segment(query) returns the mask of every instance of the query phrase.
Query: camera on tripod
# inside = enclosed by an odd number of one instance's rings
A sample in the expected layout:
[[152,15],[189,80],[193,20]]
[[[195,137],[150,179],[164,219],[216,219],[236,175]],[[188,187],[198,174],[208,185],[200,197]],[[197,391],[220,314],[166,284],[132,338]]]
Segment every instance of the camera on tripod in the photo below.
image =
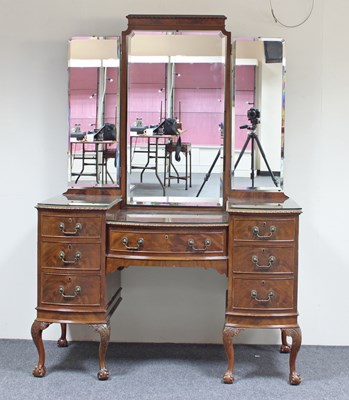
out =
[[256,125],[261,122],[259,121],[260,115],[260,111],[258,109],[254,108],[250,108],[247,112],[247,117],[249,121],[250,121],[252,125]]
[[256,144],[265,163],[269,172],[270,176],[274,183],[276,187],[278,187],[278,183],[269,165],[265,154],[263,150],[262,146],[256,133],[256,127],[260,122],[259,118],[261,114],[259,110],[255,108],[250,108],[247,112],[247,117],[251,124],[250,126],[246,125],[240,126],[240,129],[248,129],[248,134],[246,140],[242,148],[237,160],[234,165],[233,174],[236,169],[250,141],[251,141],[251,178],[252,186],[254,189],[255,169],[255,164],[254,166],[255,158],[254,152],[255,150],[255,144]]

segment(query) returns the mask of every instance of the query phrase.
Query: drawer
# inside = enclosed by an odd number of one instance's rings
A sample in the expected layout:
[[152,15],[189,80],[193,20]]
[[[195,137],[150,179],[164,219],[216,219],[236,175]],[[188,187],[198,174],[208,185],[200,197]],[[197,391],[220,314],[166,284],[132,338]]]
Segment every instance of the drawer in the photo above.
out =
[[277,279],[246,279],[233,277],[233,297],[232,302],[233,308],[242,309],[257,309],[261,310],[266,309],[278,310],[291,309],[294,307],[294,280],[291,278],[285,279],[281,278]]
[[39,263],[42,268],[61,268],[66,269],[71,268],[75,268],[83,270],[100,270],[101,246],[97,243],[85,243],[63,242],[64,241],[56,242],[51,242],[41,241],[40,258]]
[[84,215],[84,216],[65,214],[55,214],[53,215],[43,215],[41,218],[41,235],[49,237],[92,237],[99,238],[101,233],[102,225],[101,226],[102,221],[101,217],[93,215],[93,216]]
[[234,240],[242,240],[265,241],[294,241],[296,234],[295,230],[296,226],[294,219],[279,219],[275,218],[271,219],[252,219],[244,218],[240,219],[236,218],[233,223],[233,234]]
[[41,278],[41,304],[61,305],[98,306],[101,304],[101,277],[98,275],[88,275],[58,274],[42,273]]
[[295,256],[295,251],[293,247],[274,247],[246,246],[234,246],[233,255],[233,272],[254,273],[258,272],[265,273],[290,273],[294,272]]
[[182,231],[177,229],[174,231],[168,230],[164,231],[138,230],[139,231],[123,230],[123,231],[111,229],[109,232],[108,245],[108,252],[112,253],[115,252],[131,253],[129,252],[146,253],[171,254],[172,255],[184,254],[188,255],[193,254],[203,254],[224,255],[226,251],[226,235],[225,230],[221,230],[200,232],[196,229],[191,232],[187,230]]

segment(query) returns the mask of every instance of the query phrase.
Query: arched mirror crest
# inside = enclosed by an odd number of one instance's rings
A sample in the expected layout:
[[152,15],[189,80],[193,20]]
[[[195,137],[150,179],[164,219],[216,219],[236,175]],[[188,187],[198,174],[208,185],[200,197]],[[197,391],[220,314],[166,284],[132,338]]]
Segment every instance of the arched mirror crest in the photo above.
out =
[[73,37],[68,44],[68,62],[69,84],[68,90],[69,108],[68,161],[68,183],[70,187],[119,187],[119,151],[118,147],[119,141],[119,78],[120,74],[119,37]]

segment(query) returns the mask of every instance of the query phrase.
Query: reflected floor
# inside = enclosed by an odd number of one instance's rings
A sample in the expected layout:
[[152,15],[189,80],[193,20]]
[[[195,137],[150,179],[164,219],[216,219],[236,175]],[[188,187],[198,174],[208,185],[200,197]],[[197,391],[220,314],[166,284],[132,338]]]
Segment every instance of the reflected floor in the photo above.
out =
[[[131,186],[131,191],[133,196],[163,196],[163,191],[161,186],[155,175],[151,173],[145,173],[143,177],[143,182],[140,182],[140,173],[134,172],[128,176],[128,181]],[[192,173],[192,187],[189,187],[189,179],[188,182],[188,190],[185,189],[185,181],[172,179],[170,186],[165,186],[166,196],[196,197],[200,189],[204,182],[206,175],[205,173]],[[221,197],[221,175],[212,173],[211,175],[201,190],[200,197],[204,197],[217,198]]]
[[[206,173],[192,173],[192,187],[189,187],[189,181],[188,184],[188,190],[185,189],[185,181],[181,180],[178,182],[173,179],[170,187],[166,186],[165,191],[166,196],[196,197],[201,187],[202,187],[199,197],[216,198],[221,197],[221,175],[217,173],[212,173],[207,181],[205,182]],[[131,172],[133,173],[128,176],[128,181],[131,186],[131,191],[133,196],[139,196],[143,197],[152,196],[162,196],[163,192],[160,184],[155,175],[156,174],[148,173],[144,174],[143,178],[143,182],[140,182],[140,173]],[[255,187],[262,187],[273,188],[275,187],[273,182],[269,176],[257,176],[254,180]],[[251,187],[251,179],[246,177],[247,178],[234,178],[234,187]]]
[[[254,188],[266,188],[271,189],[276,188],[273,181],[269,175],[265,176],[261,176],[259,175],[254,178]],[[251,188],[252,186],[252,182],[250,177],[234,177],[234,188]],[[280,177],[276,176],[276,181],[279,182],[280,178]]]
[[[217,198],[221,197],[221,174],[213,172],[205,183],[206,173],[192,173],[192,187],[189,187],[189,180],[188,183],[188,190],[185,189],[185,181],[172,179],[170,187],[166,186],[166,196],[196,197],[201,187],[202,189],[199,197],[213,198]],[[151,196],[163,196],[162,188],[154,173],[144,173],[143,182],[140,182],[140,173],[136,172],[131,172],[133,173],[128,175],[128,181],[131,186],[132,195],[144,197]],[[254,180],[255,187],[274,188],[273,182],[269,176],[257,176]],[[251,179],[247,177],[234,177],[234,188],[247,188],[251,187]],[[76,184],[72,181],[69,186],[72,187],[97,187],[99,186],[94,179],[89,180],[85,179]],[[110,180],[106,186],[114,187]]]

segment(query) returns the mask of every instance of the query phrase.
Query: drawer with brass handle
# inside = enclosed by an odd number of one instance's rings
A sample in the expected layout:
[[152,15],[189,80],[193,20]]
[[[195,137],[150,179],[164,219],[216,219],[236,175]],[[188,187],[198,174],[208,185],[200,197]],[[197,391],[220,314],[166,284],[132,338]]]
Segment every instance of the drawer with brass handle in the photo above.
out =
[[78,305],[99,306],[101,303],[101,279],[99,275],[85,275],[81,274],[77,275],[69,274],[58,274],[42,273],[41,278],[40,304],[53,305]]
[[294,282],[293,278],[249,279],[240,278],[235,276],[233,282],[233,294],[232,305],[234,309],[246,310],[249,309],[266,309],[281,310],[292,309],[294,306]]
[[296,228],[294,219],[278,219],[276,218],[264,219],[235,218],[233,225],[233,234],[234,240],[265,241],[294,241],[296,233],[295,228]]
[[97,243],[91,243],[61,242],[63,241],[57,242],[42,241],[40,248],[40,262],[41,268],[61,268],[65,269],[70,268],[76,268],[84,270],[100,270],[101,245]]
[[182,231],[176,230],[175,232],[170,230],[162,231],[151,231],[147,230],[141,231],[131,231],[111,229],[109,232],[108,243],[108,253],[125,252],[149,253],[172,254],[204,254],[225,255],[225,249],[226,235],[224,230],[215,231],[199,232]]
[[77,215],[72,216],[67,214],[58,214],[47,215],[43,215],[41,219],[41,235],[49,237],[81,237],[79,238],[90,237],[100,238],[101,226],[102,221],[100,217],[96,216],[82,215],[83,216]]
[[295,251],[293,246],[287,247],[274,247],[238,246],[234,246],[233,259],[233,272],[252,273],[258,272],[279,273],[290,273],[294,272],[295,258]]

